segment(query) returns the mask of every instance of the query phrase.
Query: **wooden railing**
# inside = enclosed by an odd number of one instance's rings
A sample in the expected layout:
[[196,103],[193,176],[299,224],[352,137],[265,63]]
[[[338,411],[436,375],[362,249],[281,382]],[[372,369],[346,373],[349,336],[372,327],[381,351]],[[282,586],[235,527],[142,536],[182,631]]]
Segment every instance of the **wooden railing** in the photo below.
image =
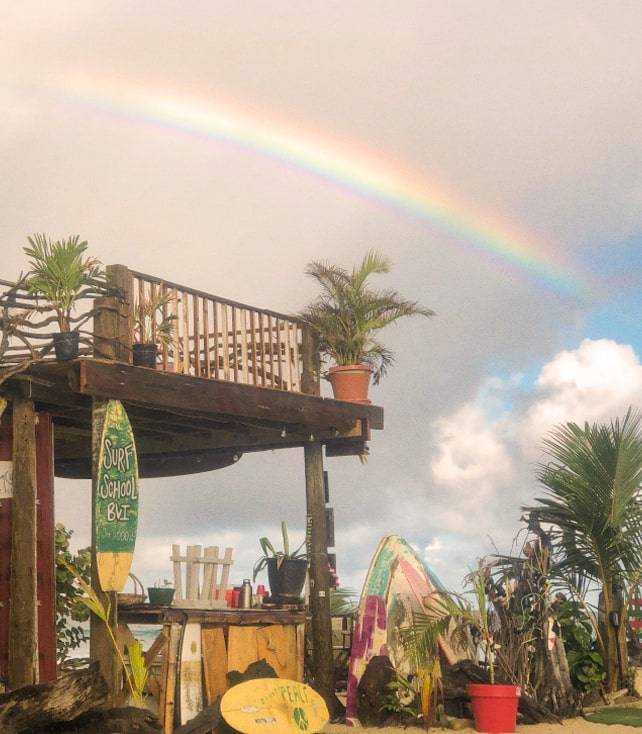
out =
[[[301,356],[302,326],[290,316],[225,299],[138,272],[129,271],[131,308],[130,329],[132,344],[142,342],[141,325],[150,330],[155,341],[161,342],[158,367],[163,370],[281,390],[301,392],[302,361]],[[145,304],[164,297],[164,304],[151,321],[145,314]],[[166,340],[159,339],[159,328],[164,318],[168,319],[172,329]]]

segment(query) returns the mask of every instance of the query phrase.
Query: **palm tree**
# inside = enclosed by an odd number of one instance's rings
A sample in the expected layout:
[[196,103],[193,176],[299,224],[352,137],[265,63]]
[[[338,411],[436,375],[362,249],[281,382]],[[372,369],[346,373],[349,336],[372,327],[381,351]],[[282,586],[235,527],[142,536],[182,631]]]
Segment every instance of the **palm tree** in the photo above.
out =
[[106,276],[98,259],[84,256],[89,244],[81,240],[77,234],[66,239],[53,241],[44,234],[35,234],[28,238],[29,245],[23,248],[26,255],[31,258],[27,282],[28,289],[33,294],[46,298],[55,312],[59,327],[61,332],[70,332],[72,327],[71,313],[78,299],[84,296],[105,295]]
[[554,525],[553,540],[558,552],[556,571],[561,575],[572,576],[584,585],[595,582],[600,590],[604,613],[602,623],[595,626],[598,640],[606,666],[608,689],[614,692],[626,672],[626,621],[619,619],[626,613],[620,592],[638,581],[642,563],[642,415],[629,409],[623,419],[617,419],[609,424],[580,425],[569,423],[556,427],[544,441],[544,447],[551,460],[538,466],[537,477],[546,490],[545,496],[536,499],[537,505],[526,509],[534,520]]
[[390,290],[375,291],[369,288],[368,281],[371,275],[388,273],[390,269],[390,260],[375,251],[369,251],[359,266],[355,266],[350,272],[342,268],[318,261],[311,262],[306,269],[306,274],[316,280],[321,287],[321,295],[298,317],[313,328],[319,335],[321,353],[332,358],[340,366],[364,363],[373,369],[373,383],[377,384],[394,360],[394,355],[374,338],[373,334],[402,317],[414,315],[433,316],[434,312],[419,305],[417,301],[404,300],[396,291]]

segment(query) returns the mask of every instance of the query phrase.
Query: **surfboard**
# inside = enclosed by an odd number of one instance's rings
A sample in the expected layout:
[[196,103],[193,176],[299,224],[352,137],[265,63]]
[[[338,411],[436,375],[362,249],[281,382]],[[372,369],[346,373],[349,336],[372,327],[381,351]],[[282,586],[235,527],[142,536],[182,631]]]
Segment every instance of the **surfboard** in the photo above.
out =
[[190,622],[184,626],[181,648],[179,675],[179,712],[181,725],[185,724],[195,717],[203,708],[203,698],[202,689],[203,685],[201,652],[202,646],[201,624]]
[[134,437],[129,419],[122,404],[114,399],[106,404],[99,449],[94,516],[96,544],[96,559],[100,585],[103,590],[121,592],[126,584],[132,561],[137,531],[139,495],[138,464]]
[[264,734],[269,731],[278,734],[314,734],[322,729],[329,721],[328,709],[322,697],[306,684],[291,680],[278,678],[266,678],[247,681],[237,685],[226,692],[221,701],[221,714],[228,724],[243,734]]
[[[359,682],[371,658],[378,655],[387,655],[396,671],[405,677],[417,673],[416,659],[406,651],[402,639],[403,629],[411,626],[413,614],[425,613],[425,601],[443,587],[408,543],[398,535],[387,535],[380,542],[369,568],[358,607],[350,656],[347,692],[346,721],[353,725],[358,724],[357,713],[357,690]],[[448,663],[453,665],[459,658],[446,639],[440,639],[440,646]]]

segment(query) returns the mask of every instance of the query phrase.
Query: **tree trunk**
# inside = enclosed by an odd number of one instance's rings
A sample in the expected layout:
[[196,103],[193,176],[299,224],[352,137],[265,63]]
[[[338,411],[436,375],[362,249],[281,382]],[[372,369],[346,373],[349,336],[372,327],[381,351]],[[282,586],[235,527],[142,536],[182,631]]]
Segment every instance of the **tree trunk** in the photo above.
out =
[[[624,648],[620,661],[618,653],[621,650],[619,636],[625,633],[626,622],[622,617],[623,611],[618,603],[619,596],[611,579],[605,579],[600,596],[598,620],[602,642],[602,654],[605,662],[606,678],[606,690],[610,693],[616,692],[625,678],[628,665],[628,656]],[[618,616],[620,625],[618,630],[613,625],[614,612]]]

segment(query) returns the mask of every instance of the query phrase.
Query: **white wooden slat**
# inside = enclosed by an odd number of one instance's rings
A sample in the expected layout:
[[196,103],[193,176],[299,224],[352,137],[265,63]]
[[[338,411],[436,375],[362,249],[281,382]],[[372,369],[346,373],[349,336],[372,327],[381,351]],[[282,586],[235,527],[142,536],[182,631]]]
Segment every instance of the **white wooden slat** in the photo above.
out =
[[200,567],[199,563],[201,556],[202,546],[198,545],[187,546],[186,574],[186,592],[185,597],[188,603],[199,599],[199,573]]
[[222,567],[221,580],[218,589],[218,601],[223,600],[225,603],[225,596],[229,577],[230,567],[232,564],[232,555],[233,549],[230,547],[226,547]]
[[212,578],[214,570],[217,566],[213,563],[206,563],[209,560],[217,559],[219,549],[213,546],[209,546],[204,549],[203,566],[203,581],[201,586],[200,595],[200,600],[208,600],[213,598],[212,591]]
[[182,592],[182,576],[181,565],[180,546],[175,544],[172,547],[172,557],[169,559],[173,562],[175,591],[174,602],[181,602],[184,598]]

